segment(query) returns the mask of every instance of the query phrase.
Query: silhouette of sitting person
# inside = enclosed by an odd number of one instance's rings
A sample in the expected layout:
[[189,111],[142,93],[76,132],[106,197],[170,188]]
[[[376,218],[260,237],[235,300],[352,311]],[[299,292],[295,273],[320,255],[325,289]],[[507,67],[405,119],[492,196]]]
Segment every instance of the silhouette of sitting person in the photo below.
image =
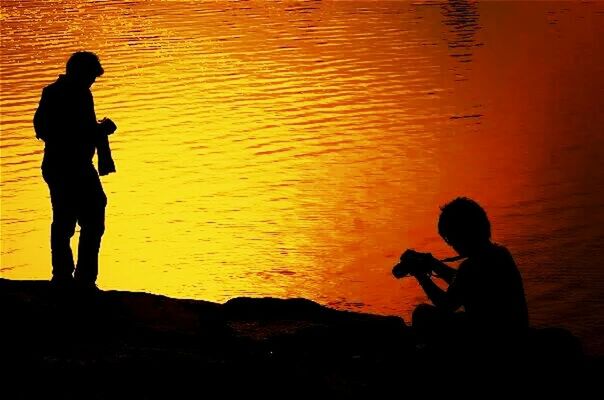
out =
[[[49,188],[53,212],[51,228],[52,282],[61,286],[75,283],[85,287],[94,288],[98,273],[98,255],[102,236],[104,232],[105,208],[107,199],[98,176],[116,172],[109,145],[108,136],[116,130],[116,124],[106,118],[97,123],[92,93],[89,88],[104,71],[97,56],[90,52],[76,52],[68,59],[65,75],[60,75],[56,81],[44,88],[33,122],[37,138],[43,140],[45,144],[41,173]],[[77,266],[75,267],[69,239],[74,235],[76,223],[80,225]],[[98,157],[98,174],[92,160],[96,149]]]
[[[460,255],[447,260],[464,259],[457,270],[436,259],[430,253],[418,253],[408,250],[401,258],[401,263],[394,268],[393,273],[397,278],[401,276],[401,268],[405,259],[412,255],[416,264],[422,264],[422,267],[411,268],[410,272],[417,280],[433,305],[421,304],[414,311],[412,317],[412,325],[421,340],[427,344],[449,345],[453,343],[470,346],[484,344],[494,341],[512,343],[523,338],[528,330],[528,313],[521,275],[510,253],[506,248],[491,241],[490,223],[485,212],[479,204],[469,198],[457,198],[442,207],[438,223],[439,235]],[[450,285],[446,290],[441,289],[432,279],[433,273]],[[463,306],[464,312],[458,311]]]

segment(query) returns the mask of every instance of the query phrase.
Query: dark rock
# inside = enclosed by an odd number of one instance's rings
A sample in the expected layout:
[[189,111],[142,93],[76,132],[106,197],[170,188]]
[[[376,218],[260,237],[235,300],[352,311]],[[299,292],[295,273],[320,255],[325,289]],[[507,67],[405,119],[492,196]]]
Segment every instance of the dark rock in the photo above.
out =
[[[529,339],[504,360],[494,347],[480,352],[480,358],[449,350],[417,347],[412,332],[401,318],[334,310],[305,299],[239,298],[220,304],[197,300],[180,300],[151,294],[110,291],[84,293],[64,289],[55,291],[48,282],[0,280],[0,341],[3,347],[1,366],[6,383],[2,384],[3,393],[15,393],[5,398],[82,398],[101,399],[132,398],[149,399],[190,397],[190,393],[208,394],[219,391],[223,396],[240,394],[284,397],[327,396],[373,396],[416,387],[434,387],[431,382],[481,377],[503,377],[493,371],[504,368],[515,373],[505,375],[507,380],[541,372],[549,379],[574,378],[589,381],[587,377],[601,370],[601,359],[588,359],[582,354],[579,341],[567,331],[556,329],[533,330]],[[24,379],[29,383],[17,383]]]

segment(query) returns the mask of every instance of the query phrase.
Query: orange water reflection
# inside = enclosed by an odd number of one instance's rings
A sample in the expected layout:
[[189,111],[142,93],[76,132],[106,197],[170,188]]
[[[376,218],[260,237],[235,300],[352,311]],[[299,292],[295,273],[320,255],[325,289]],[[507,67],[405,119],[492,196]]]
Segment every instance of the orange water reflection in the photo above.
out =
[[[412,280],[394,281],[388,269],[406,247],[431,250],[438,256],[452,255],[435,234],[438,206],[460,193],[477,199],[490,212],[497,240],[509,246],[517,257],[526,282],[533,321],[572,326],[595,338],[602,328],[592,317],[602,315],[602,273],[593,268],[593,259],[602,260],[602,174],[599,160],[604,122],[600,99],[604,90],[603,7],[601,3],[518,3],[512,4],[461,2],[423,5],[404,2],[239,3],[205,2],[129,2],[126,8],[117,3],[33,2],[24,7],[18,2],[2,2],[1,122],[2,277],[46,279],[50,272],[48,243],[50,212],[47,190],[38,173],[42,145],[33,139],[31,120],[41,88],[56,78],[70,52],[84,48],[98,52],[107,72],[93,87],[99,118],[107,114],[119,124],[119,132],[112,138],[118,173],[103,180],[109,199],[107,229],[102,248],[100,286],[222,301],[235,296],[300,296],[344,308],[408,316],[414,304],[425,299]],[[573,301],[555,299],[560,288],[573,292]]]

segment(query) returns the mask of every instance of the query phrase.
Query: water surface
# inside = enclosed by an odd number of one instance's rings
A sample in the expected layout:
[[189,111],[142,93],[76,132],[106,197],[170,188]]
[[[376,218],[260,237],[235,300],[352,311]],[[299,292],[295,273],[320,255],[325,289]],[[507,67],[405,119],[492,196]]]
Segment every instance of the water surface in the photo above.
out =
[[98,52],[106,72],[93,87],[98,117],[110,116],[120,127],[111,140],[119,173],[102,178],[109,200],[99,283],[103,289],[138,290],[221,302],[236,296],[306,297],[338,308],[399,315],[407,319],[415,303],[427,301],[413,279],[394,281],[389,269],[404,249],[411,247],[443,257],[453,254],[435,234],[439,205],[461,194],[477,199],[487,210],[492,221],[494,239],[510,248],[523,274],[533,324],[566,326],[585,339],[590,350],[602,354],[603,348],[603,176],[604,4],[599,2],[349,2],[65,1],[4,1],[1,7],[0,117],[1,276],[14,279],[48,279],[50,272],[50,200],[39,170],[44,144],[35,140],[31,122],[42,88],[56,79],[71,52],[84,49]]

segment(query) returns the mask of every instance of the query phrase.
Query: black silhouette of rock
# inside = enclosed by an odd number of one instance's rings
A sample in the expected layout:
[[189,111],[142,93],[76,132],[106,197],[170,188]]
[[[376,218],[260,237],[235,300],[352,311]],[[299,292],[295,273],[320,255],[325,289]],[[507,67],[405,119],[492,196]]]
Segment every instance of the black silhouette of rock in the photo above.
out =
[[469,378],[505,380],[507,387],[516,383],[547,384],[577,382],[584,389],[601,367],[601,359],[589,358],[582,354],[579,341],[568,332],[560,329],[534,330],[527,345],[503,360],[484,351],[477,357],[462,355],[457,361],[449,358],[459,353],[423,348],[415,343],[412,332],[401,318],[334,310],[305,299],[237,298],[221,304],[198,300],[180,300],[152,294],[114,291],[88,292],[54,288],[46,281],[15,281],[0,279],[0,342],[2,346],[2,392],[13,394],[5,398],[163,399],[204,397],[212,393],[227,397],[235,395],[296,398],[312,396],[362,397],[400,393],[417,388],[446,389],[433,382],[463,382]]

